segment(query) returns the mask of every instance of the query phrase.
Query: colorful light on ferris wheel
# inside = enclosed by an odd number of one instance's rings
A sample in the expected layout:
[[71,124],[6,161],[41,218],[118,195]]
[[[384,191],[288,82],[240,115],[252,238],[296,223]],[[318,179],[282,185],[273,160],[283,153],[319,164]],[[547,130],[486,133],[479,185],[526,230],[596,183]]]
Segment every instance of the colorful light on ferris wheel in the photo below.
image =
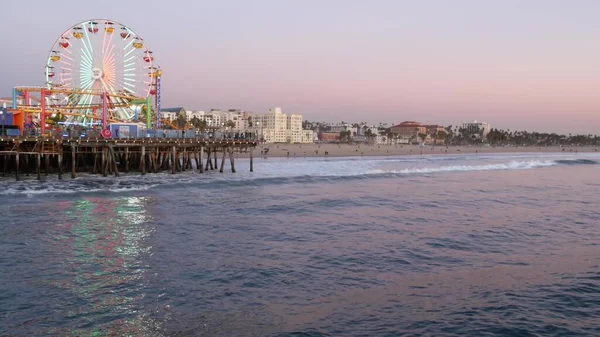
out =
[[106,22],[105,23],[105,32],[109,34],[112,34],[114,31],[113,22],[108,21]]
[[[155,70],[153,53],[145,45],[142,38],[129,28],[114,21],[96,20],[82,22],[66,30],[56,41],[48,57],[46,67],[46,84],[49,89],[62,89],[56,92],[56,98],[49,101],[80,107],[66,118],[70,122],[87,123],[98,119],[97,109],[85,108],[101,104],[99,95],[88,94],[92,92],[108,92],[111,119],[121,121],[133,121],[135,115],[130,103],[132,99],[137,100],[156,95],[155,83],[157,74]],[[120,27],[120,38],[113,37],[116,27]],[[74,93],[66,93],[65,88],[74,88]],[[77,95],[75,91],[85,92]],[[69,40],[70,35],[75,38]]]
[[46,70],[47,77],[51,78],[55,76],[54,67],[52,66],[48,66],[47,65]]
[[94,34],[98,32],[99,30],[97,26],[97,22],[90,22],[90,27],[89,25],[88,30],[90,33],[94,33]]
[[153,61],[152,51],[146,51],[146,55],[143,57],[144,61],[148,63],[152,61]]
[[83,36],[83,31],[82,33],[83,28],[78,26],[79,27],[73,27],[72,30],[72,35],[77,39],[81,39]]
[[52,62],[56,62],[60,60],[61,59],[59,54],[58,51],[53,50],[51,53],[50,59]]
[[130,34],[129,30],[125,27],[121,27],[121,32],[120,34],[121,38],[126,39],[130,36]]
[[143,43],[141,39],[139,37],[135,37],[134,40],[134,42],[132,44],[133,47],[137,49],[141,49],[143,47]]
[[68,40],[68,37],[62,36],[64,37],[61,37],[59,44],[62,48],[67,48],[70,44]]

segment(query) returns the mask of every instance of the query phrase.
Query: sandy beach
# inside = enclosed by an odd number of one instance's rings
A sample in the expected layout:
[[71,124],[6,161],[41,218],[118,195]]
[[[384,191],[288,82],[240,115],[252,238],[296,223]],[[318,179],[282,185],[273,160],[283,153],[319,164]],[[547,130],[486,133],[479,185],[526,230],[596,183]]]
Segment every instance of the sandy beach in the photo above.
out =
[[330,144],[265,144],[256,148],[254,152],[254,156],[260,156],[261,148],[268,149],[267,153],[262,157],[337,157],[360,156],[391,156],[414,155],[444,155],[467,154],[518,153],[583,153],[598,152],[599,148],[591,146],[574,147],[547,146],[549,147],[521,146],[492,147],[490,146],[444,146],[442,145],[421,147],[417,145],[384,145]]

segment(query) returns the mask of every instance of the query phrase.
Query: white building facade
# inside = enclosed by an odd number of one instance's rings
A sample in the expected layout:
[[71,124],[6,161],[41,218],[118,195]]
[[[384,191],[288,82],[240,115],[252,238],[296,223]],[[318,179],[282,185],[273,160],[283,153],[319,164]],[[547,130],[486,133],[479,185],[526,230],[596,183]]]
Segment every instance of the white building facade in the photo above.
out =
[[301,143],[314,143],[316,139],[317,141],[318,139],[317,132],[316,132],[312,130],[302,130],[301,132],[302,134]]
[[356,127],[350,124],[339,124],[337,125],[332,125],[329,132],[334,132],[336,133],[345,132],[349,131],[351,136],[355,137],[356,136],[360,135],[359,133],[359,129]]
[[287,120],[286,127],[287,131],[286,138],[286,142],[293,143],[302,143],[302,115],[295,114],[287,115]]
[[232,129],[239,132],[246,132],[249,127],[248,118],[250,115],[250,113],[239,109],[229,109],[231,110],[221,112],[222,123],[226,123],[231,120],[235,125]]
[[177,113],[168,111],[161,111],[161,117],[170,121],[174,121],[177,117]]
[[268,114],[258,114],[253,116],[252,120],[259,137],[263,138],[266,143],[282,143],[286,142],[287,116],[281,112],[281,108],[271,108]]
[[479,122],[475,120],[476,121],[474,121],[470,123],[464,123],[462,127],[472,133],[477,134],[482,136],[482,138],[486,138],[487,134],[490,132],[491,128],[489,123],[483,122]]
[[[309,142],[308,139],[303,135],[304,131],[302,128],[302,115],[298,114],[293,114],[287,115],[282,112],[281,108],[275,107],[276,108],[271,108],[267,114],[256,114],[252,115],[253,130],[267,143],[298,143]],[[312,136],[309,141],[313,142]],[[312,135],[312,130],[309,130]]]

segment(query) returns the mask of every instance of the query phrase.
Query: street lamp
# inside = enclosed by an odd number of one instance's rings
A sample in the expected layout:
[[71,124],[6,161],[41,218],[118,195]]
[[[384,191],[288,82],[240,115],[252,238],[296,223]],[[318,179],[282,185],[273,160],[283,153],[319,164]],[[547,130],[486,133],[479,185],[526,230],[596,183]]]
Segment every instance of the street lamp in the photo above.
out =
[[260,126],[260,132],[258,140],[261,146],[261,155],[264,154],[263,136],[263,130],[262,125],[261,123],[257,121],[256,124],[259,128]]
[[4,119],[5,121],[4,111],[6,108],[6,102],[3,102],[3,105],[1,109],[0,110],[0,118],[2,121],[2,123],[0,123],[0,135],[4,135]]

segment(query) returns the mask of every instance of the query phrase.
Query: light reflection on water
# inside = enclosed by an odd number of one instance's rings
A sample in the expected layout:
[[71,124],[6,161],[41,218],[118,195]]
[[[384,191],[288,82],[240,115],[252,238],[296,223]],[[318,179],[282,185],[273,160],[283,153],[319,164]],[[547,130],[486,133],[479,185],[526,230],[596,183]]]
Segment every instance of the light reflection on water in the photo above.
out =
[[144,197],[128,196],[110,199],[95,197],[88,197],[72,202],[59,213],[52,234],[53,245],[58,257],[62,256],[64,260],[59,264],[66,278],[61,279],[56,285],[71,292],[77,306],[71,306],[54,313],[66,320],[64,329],[51,329],[46,333],[61,334],[138,335],[142,333],[148,335],[148,327],[153,323],[146,320],[145,315],[140,315],[141,308],[139,302],[144,296],[144,274],[148,267],[142,262],[142,258],[150,254],[152,247],[146,244],[146,240],[154,231],[147,225],[150,220],[145,207],[152,201]]

